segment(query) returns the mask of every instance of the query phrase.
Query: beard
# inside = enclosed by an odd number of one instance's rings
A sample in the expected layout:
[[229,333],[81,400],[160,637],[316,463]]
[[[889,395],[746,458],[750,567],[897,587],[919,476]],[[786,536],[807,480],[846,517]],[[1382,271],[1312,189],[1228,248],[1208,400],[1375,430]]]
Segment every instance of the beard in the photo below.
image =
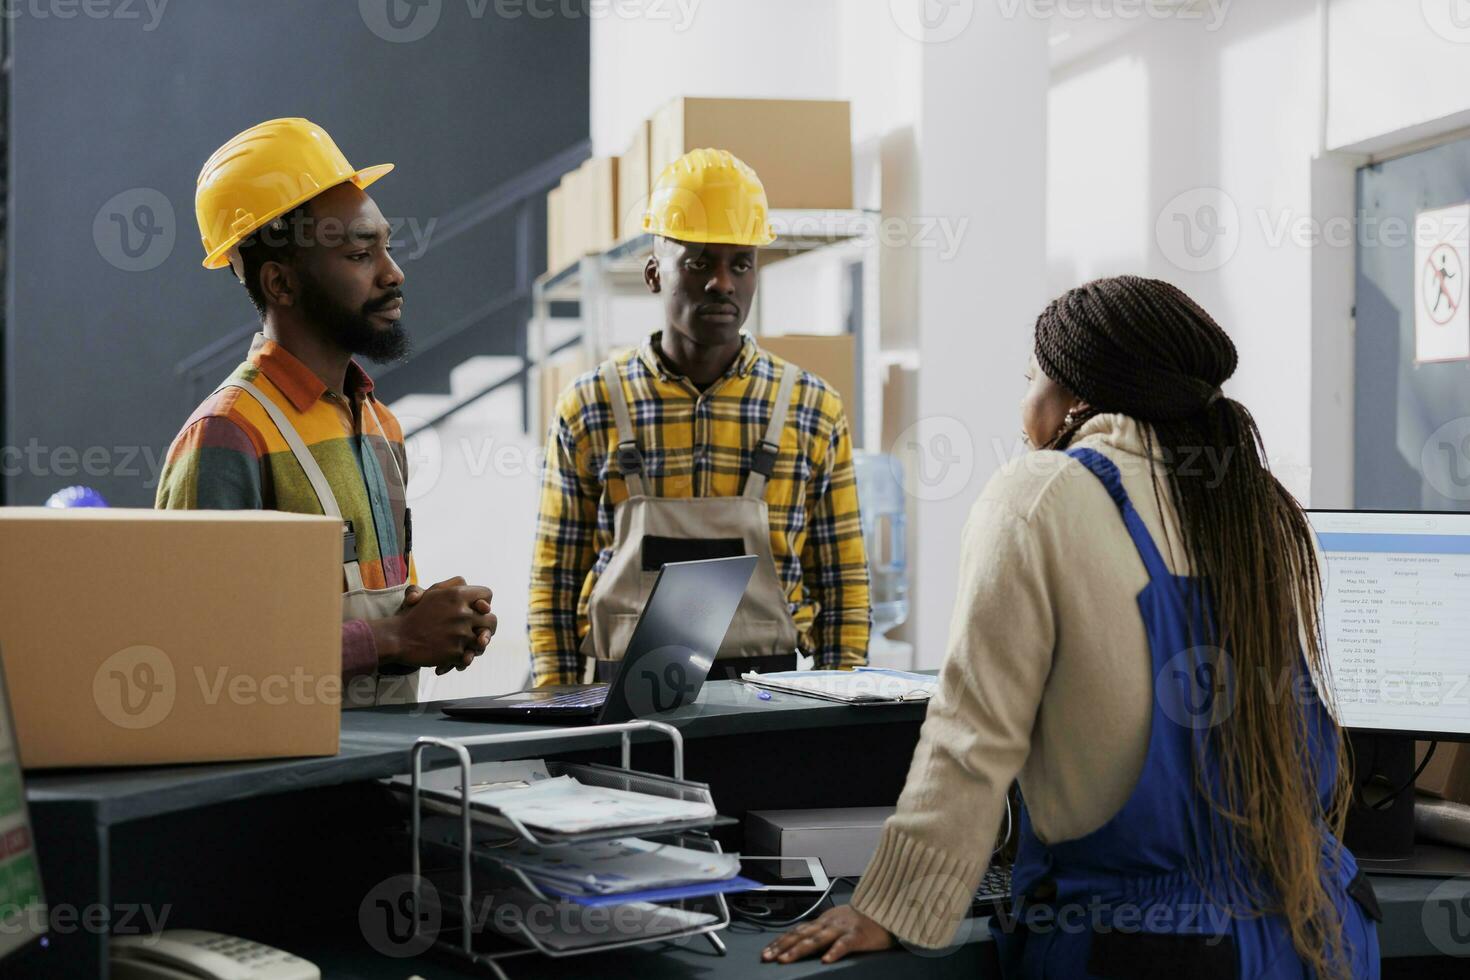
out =
[[332,299],[310,273],[301,275],[300,303],[303,315],[310,322],[315,324],[325,337],[355,355],[365,356],[375,363],[382,364],[406,358],[411,349],[407,332],[401,321],[384,328],[371,316],[393,300],[403,297],[397,288],[379,300],[357,309],[352,309]]

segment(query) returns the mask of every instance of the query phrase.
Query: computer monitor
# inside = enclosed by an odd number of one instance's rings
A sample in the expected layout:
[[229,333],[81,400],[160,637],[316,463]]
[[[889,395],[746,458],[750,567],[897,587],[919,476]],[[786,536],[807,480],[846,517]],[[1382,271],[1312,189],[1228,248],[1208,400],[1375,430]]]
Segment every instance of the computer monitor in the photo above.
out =
[[1322,571],[1324,638],[1338,720],[1343,727],[1360,732],[1391,733],[1440,740],[1470,741],[1470,513],[1332,511],[1316,510],[1307,512],[1325,558]]
[[5,682],[3,664],[0,664],[0,961],[45,936],[48,919],[30,821],[8,692]]

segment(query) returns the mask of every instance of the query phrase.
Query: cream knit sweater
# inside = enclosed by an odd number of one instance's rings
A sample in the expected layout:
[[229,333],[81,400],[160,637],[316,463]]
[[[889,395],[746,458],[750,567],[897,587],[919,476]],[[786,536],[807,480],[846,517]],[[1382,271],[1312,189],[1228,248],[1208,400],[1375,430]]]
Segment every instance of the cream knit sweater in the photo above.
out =
[[[934,948],[950,942],[987,864],[1004,812],[1004,794],[1018,777],[1036,833],[1045,841],[1076,839],[1099,827],[1121,808],[1141,775],[1151,711],[1152,670],[1137,598],[1148,578],[1114,502],[1090,470],[1061,453],[1042,451],[1015,460],[991,479],[972,509],[963,534],[957,596],[938,695],[931,702],[899,805],[853,899],[853,905],[908,943]],[[1103,415],[1088,421],[1073,444],[1098,450],[1120,467],[1125,488],[1174,573],[1184,568],[1175,517],[1166,496],[1168,539],[1150,477],[1140,423],[1120,415]],[[1219,460],[1203,455],[1193,465],[1218,468]]]

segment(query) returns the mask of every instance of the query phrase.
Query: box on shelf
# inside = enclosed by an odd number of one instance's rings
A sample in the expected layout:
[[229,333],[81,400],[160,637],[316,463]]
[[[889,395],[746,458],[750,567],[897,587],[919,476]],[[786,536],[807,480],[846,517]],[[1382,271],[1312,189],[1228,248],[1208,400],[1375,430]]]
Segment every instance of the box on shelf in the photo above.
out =
[[616,242],[618,227],[618,157],[600,157],[587,160],[579,168],[564,175],[559,188],[561,261],[551,268],[558,271],[588,254],[603,251]]
[[620,218],[618,194],[619,182],[619,157],[594,157],[584,163],[582,169],[585,173],[588,208],[586,226],[588,238],[584,245],[583,254],[603,251],[613,245],[618,239]]
[[761,335],[756,338],[758,344],[770,352],[820,377],[838,392],[849,415],[855,410],[858,397],[855,337],[849,334],[833,335],[810,335],[787,334],[783,335]]
[[850,103],[843,101],[808,100],[679,98],[661,108],[651,119],[650,178],[655,182],[666,166],[690,150],[704,147],[728,150],[753,168],[762,179],[772,209],[850,209],[853,204],[852,157]]
[[548,431],[555,414],[555,407],[561,392],[579,376],[590,368],[589,360],[584,348],[577,345],[537,367],[539,390],[538,406],[539,416],[538,428],[543,435]]
[[[1470,745],[1458,743],[1439,742],[1434,756],[1415,782],[1416,790],[1421,793],[1458,803],[1470,804]],[[1415,766],[1423,762],[1429,743],[1419,741],[1416,745]]]
[[560,196],[561,261],[558,266],[558,270],[575,262],[585,253],[586,245],[592,236],[587,229],[588,201],[587,172],[580,168],[564,174],[559,186]]
[[564,190],[560,185],[548,192],[546,200],[546,233],[547,253],[546,272],[558,272],[569,263],[565,240]]
[[342,527],[339,519],[272,512],[0,508],[0,548],[15,559],[0,563],[0,642],[22,763],[26,768],[184,763],[337,754],[340,722]]
[[651,124],[645,120],[639,124],[627,149],[620,159],[618,171],[618,210],[620,215],[618,233],[619,241],[642,233],[642,219],[652,185],[653,175],[651,171]]

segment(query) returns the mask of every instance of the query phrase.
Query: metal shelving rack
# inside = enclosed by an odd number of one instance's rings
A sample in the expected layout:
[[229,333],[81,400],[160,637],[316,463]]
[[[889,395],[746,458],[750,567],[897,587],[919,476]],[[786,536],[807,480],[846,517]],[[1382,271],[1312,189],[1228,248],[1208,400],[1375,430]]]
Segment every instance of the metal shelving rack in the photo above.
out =
[[[763,269],[782,259],[821,250],[838,249],[852,275],[845,277],[846,329],[857,337],[859,390],[848,412],[861,418],[854,429],[859,446],[876,446],[881,428],[881,382],[879,316],[879,213],[873,210],[772,210],[770,217],[778,239],[761,250]],[[544,274],[533,283],[531,321],[528,333],[529,362],[537,365],[580,342],[593,364],[612,350],[610,303],[616,297],[647,296],[642,272],[653,245],[653,236],[644,233],[622,240],[601,253],[588,254],[565,268]],[[553,342],[550,338],[552,321],[570,318],[554,316],[553,304],[577,303],[582,329],[569,341]],[[764,304],[758,299],[746,328],[759,337]]]
[[[721,894],[707,897],[717,910],[714,920],[659,933],[565,949],[551,948],[521,922],[512,934],[527,946],[502,952],[477,952],[474,941],[474,874],[477,863],[483,875],[486,863],[536,902],[556,903],[564,900],[545,892],[521,870],[495,858],[494,854],[475,850],[470,747],[493,744],[544,743],[546,736],[541,730],[451,740],[429,736],[419,737],[411,751],[411,801],[412,879],[415,884],[415,909],[423,909],[423,753],[432,748],[445,748],[456,754],[460,775],[460,801],[453,814],[459,821],[459,942],[447,941],[442,934],[428,937],[434,946],[489,969],[502,980],[508,980],[500,961],[533,953],[559,958],[703,936],[721,956],[726,948],[716,933],[730,925],[729,907]],[[558,733],[562,741],[602,739],[612,734],[621,737],[621,767],[557,763],[555,774],[573,775],[589,783],[677,798],[713,803],[707,786],[685,781],[683,737],[675,727],[651,720],[596,726]],[[688,836],[718,824],[719,817],[670,827],[630,828],[566,837],[541,835],[512,816],[481,804],[474,810],[515,840],[546,847],[631,836],[678,837],[690,844],[719,852],[718,844],[705,836],[691,841]],[[631,769],[632,736],[638,732],[652,732],[667,737],[673,745],[673,774],[670,778]],[[415,914],[415,929],[421,928],[424,916]]]

